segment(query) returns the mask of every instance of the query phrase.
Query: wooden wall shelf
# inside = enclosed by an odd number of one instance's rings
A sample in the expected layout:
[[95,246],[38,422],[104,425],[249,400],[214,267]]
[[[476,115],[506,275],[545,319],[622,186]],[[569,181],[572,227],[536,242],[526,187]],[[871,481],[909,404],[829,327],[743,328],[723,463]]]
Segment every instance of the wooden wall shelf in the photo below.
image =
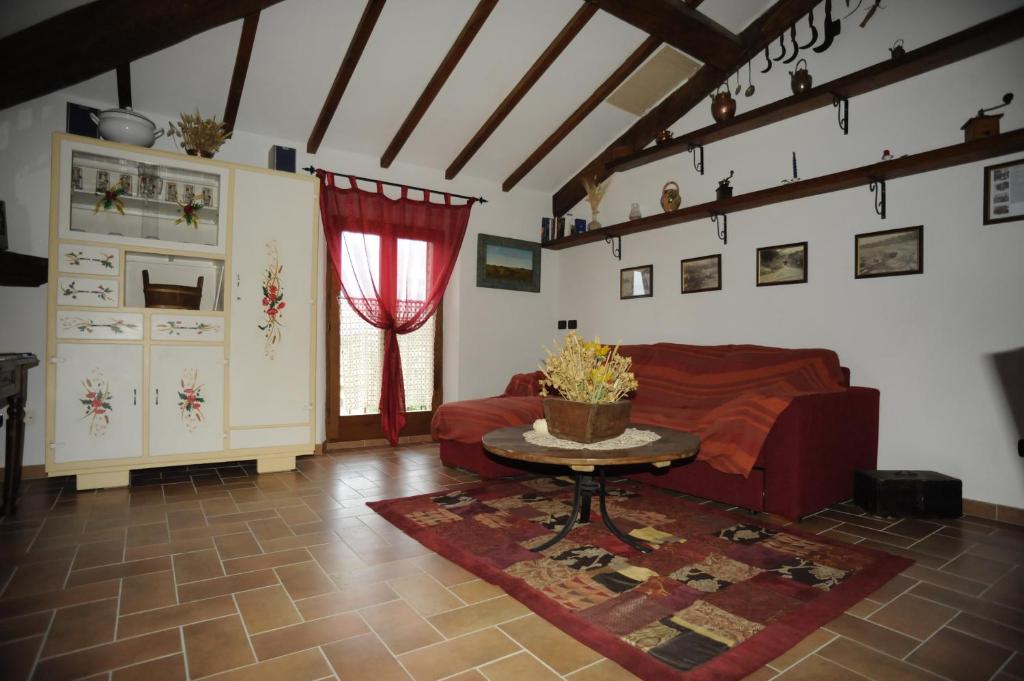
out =
[[[836,96],[849,99],[967,58],[1024,36],[1024,7],[1018,9],[908,52],[899,60],[890,59],[820,85],[800,95],[793,95],[739,115],[727,122],[708,126],[678,137],[667,143],[649,147],[620,158],[608,164],[609,171],[620,172],[688,151],[691,146],[705,145],[796,116],[832,104]],[[965,117],[971,113],[965,110]]]
[[[885,181],[987,159],[1024,150],[1024,128],[995,136],[949,146],[887,161],[883,161],[810,179],[785,184],[739,195],[726,199],[685,207],[673,212],[659,214],[613,225],[587,233],[568,236],[543,243],[544,248],[559,250],[602,240],[610,236],[622,236],[692,221],[709,218],[713,215],[724,215],[782,202],[868,185],[879,180]],[[871,200],[866,194],[865,201]]]

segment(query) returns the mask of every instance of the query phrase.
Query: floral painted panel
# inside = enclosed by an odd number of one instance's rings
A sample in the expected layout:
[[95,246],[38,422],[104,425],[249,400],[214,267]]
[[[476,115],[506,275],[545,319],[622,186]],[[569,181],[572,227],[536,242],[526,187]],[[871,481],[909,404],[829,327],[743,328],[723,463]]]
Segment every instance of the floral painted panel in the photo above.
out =
[[284,289],[281,276],[284,268],[280,263],[277,241],[270,241],[266,245],[268,259],[262,281],[262,295],[261,304],[263,312],[263,320],[258,326],[259,330],[263,331],[265,339],[264,355],[269,359],[274,359],[276,355],[276,347],[282,336],[284,310],[287,304],[284,298]]
[[58,338],[107,340],[142,340],[144,324],[142,314],[75,311],[57,311],[56,332]]
[[109,381],[99,368],[94,368],[90,375],[82,380],[82,394],[79,400],[84,409],[82,419],[87,421],[89,435],[99,437],[105,434],[111,421],[111,416],[114,410],[113,405],[114,397],[111,390]]
[[99,279],[88,277],[60,277],[58,280],[57,299],[58,304],[65,305],[91,306],[102,307],[117,307],[119,300],[118,281],[113,279]]
[[224,337],[224,321],[222,317],[215,316],[165,314],[153,314],[151,318],[151,337],[155,340],[185,340],[208,341],[221,341]]
[[120,268],[119,250],[115,248],[87,246],[72,244],[60,244],[59,249],[58,269],[62,272],[89,274],[118,275]]
[[203,409],[205,404],[204,387],[198,380],[198,369],[191,368],[185,370],[180,381],[180,387],[178,391],[178,405],[182,423],[189,432],[195,431],[204,420],[204,413]]

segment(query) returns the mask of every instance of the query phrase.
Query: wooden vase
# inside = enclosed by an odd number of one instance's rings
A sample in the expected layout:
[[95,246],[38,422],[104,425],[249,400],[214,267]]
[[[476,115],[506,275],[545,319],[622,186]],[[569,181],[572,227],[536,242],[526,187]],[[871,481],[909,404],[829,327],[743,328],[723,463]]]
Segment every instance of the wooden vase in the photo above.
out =
[[543,405],[548,431],[556,437],[577,442],[589,444],[614,438],[622,434],[628,425],[632,402],[623,399],[613,403],[588,403],[571,401],[560,398],[545,398]]

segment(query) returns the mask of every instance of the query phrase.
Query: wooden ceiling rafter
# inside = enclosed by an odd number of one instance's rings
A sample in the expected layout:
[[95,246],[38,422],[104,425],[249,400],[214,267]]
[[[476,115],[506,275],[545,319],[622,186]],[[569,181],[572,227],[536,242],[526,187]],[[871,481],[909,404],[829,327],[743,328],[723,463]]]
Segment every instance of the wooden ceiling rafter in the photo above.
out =
[[653,54],[662,43],[658,38],[648,36],[606,80],[599,85],[591,95],[556,128],[504,182],[502,186],[503,191],[509,191],[517,184],[573,130],[591,113],[649,57]]
[[130,62],[126,62],[116,67],[117,95],[119,108],[132,108],[132,96],[131,77]]
[[480,0],[433,75],[393,138],[380,160],[381,167],[388,168],[403,147],[448,79],[496,5],[499,0]]
[[747,60],[751,59],[821,1],[819,0],[778,0],[770,8],[756,19],[741,33],[740,38],[746,47],[733,67],[722,71],[706,64],[696,71],[690,78],[637,121],[557,191],[551,200],[554,215],[563,215],[586,196],[581,179],[586,176],[602,181],[612,174],[607,164],[622,152],[631,153],[644,148],[661,132],[706,99],[728,76]]
[[233,130],[235,124],[257,30],[260,12],[245,16],[243,23],[227,98],[223,120],[225,128],[229,131]]
[[384,6],[386,0],[368,0],[352,39],[339,67],[338,71],[319,114],[308,141],[306,151],[311,154],[316,153],[331,122],[371,35]]
[[445,178],[450,180],[456,176],[487,140],[576,36],[596,13],[597,7],[584,2],[525,74],[488,118],[445,171]]
[[740,37],[713,21],[690,5],[679,0],[646,0],[639,2],[632,0],[585,0],[602,10],[691,56],[722,71],[729,71],[740,61],[744,51],[744,45]]
[[174,45],[207,30],[235,21],[273,5],[282,0],[235,0],[231,2],[182,2],[175,0],[153,0],[141,3],[136,0],[96,0],[63,13],[15,33],[0,40],[0,81],[5,85],[0,91],[0,110],[87,80]]
[[[662,43],[660,39],[650,36],[642,42],[610,76],[574,111],[534,151],[504,182],[502,186],[503,191],[509,191],[517,184],[559,144],[591,113],[609,96],[641,65],[647,60]],[[684,0],[690,8],[697,8],[704,0]]]

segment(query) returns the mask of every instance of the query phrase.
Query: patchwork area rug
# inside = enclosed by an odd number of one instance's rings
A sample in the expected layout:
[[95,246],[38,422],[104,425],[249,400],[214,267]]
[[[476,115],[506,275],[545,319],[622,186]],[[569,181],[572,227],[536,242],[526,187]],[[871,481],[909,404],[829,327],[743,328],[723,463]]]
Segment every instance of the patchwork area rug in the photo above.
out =
[[620,529],[656,547],[649,554],[638,552],[613,536],[601,523],[595,502],[590,523],[575,527],[565,540],[542,552],[533,551],[563,526],[572,508],[573,484],[566,478],[536,478],[526,480],[477,482],[453,491],[368,503],[371,508],[421,543],[480,577],[499,586],[565,632],[644,679],[702,681],[740,679],[769,662],[889,580],[912,562],[907,559],[765,524],[746,516],[696,505],[660,489],[628,481],[609,483],[608,513]]

